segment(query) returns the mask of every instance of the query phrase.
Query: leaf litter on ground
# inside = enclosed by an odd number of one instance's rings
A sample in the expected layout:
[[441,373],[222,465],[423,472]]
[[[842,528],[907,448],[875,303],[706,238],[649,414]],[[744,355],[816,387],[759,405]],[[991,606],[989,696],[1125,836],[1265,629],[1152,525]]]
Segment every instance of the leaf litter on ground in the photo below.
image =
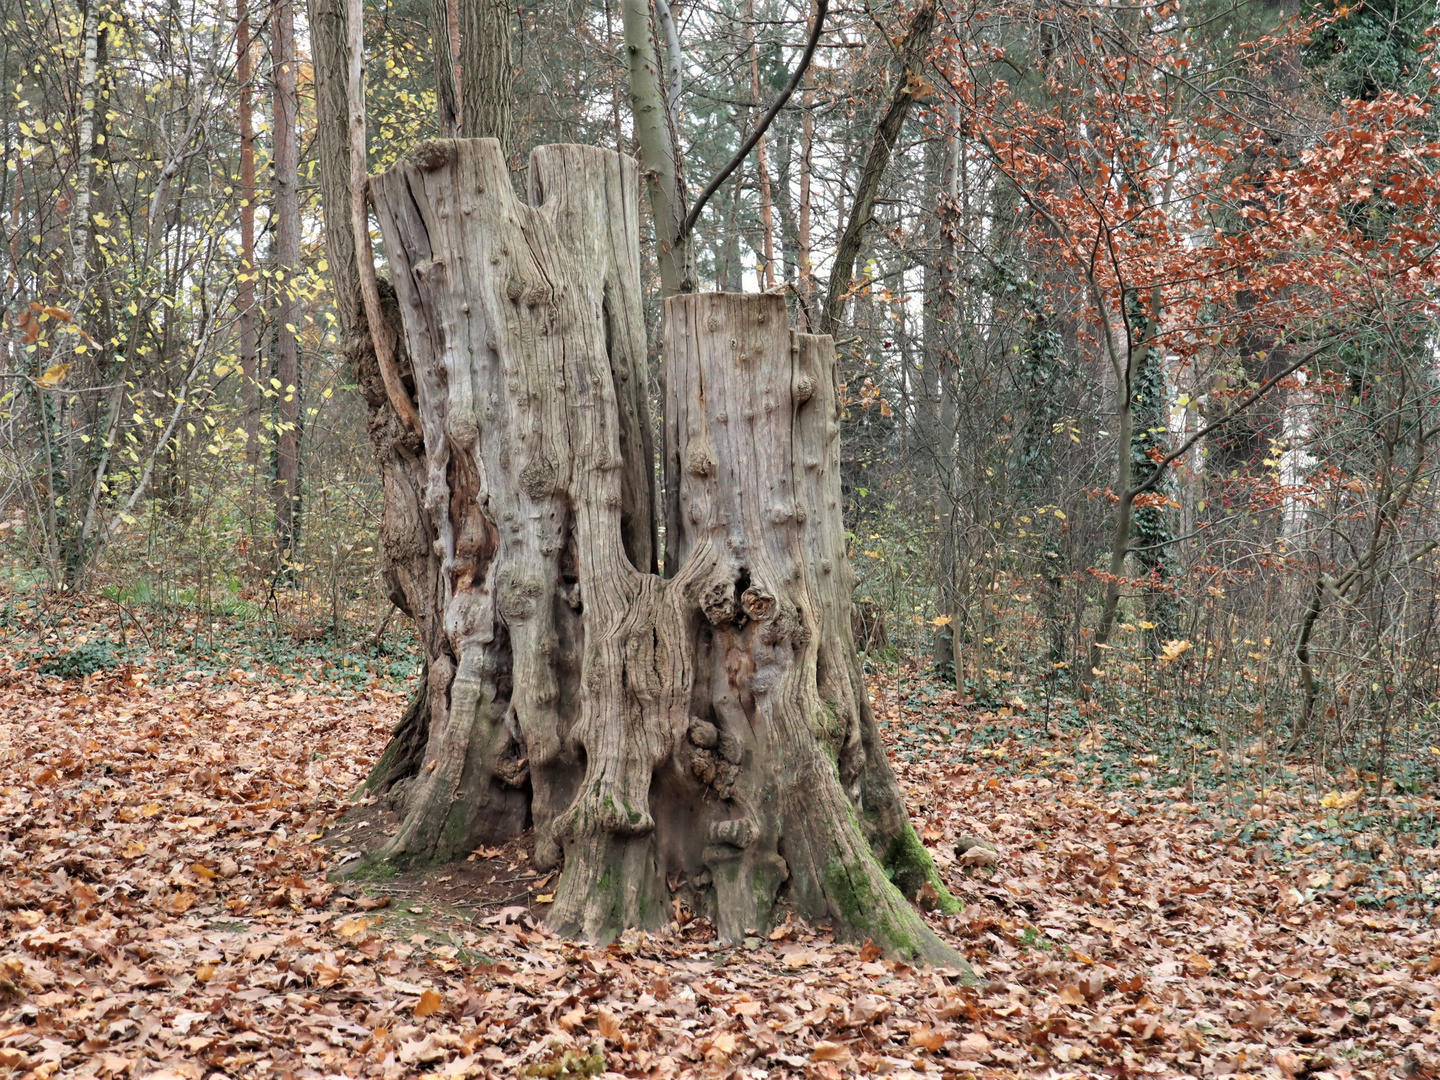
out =
[[[216,670],[173,681],[134,665],[70,680],[26,667],[18,650],[0,658],[0,1078],[442,1076],[1164,1076],[1373,1077],[1437,1075],[1440,953],[1429,904],[1440,854],[1380,825],[1400,811],[1359,798],[1329,806],[1298,786],[1245,804],[1150,774],[1125,787],[1109,788],[1075,762],[1095,725],[1067,732],[1015,707],[1004,720],[1003,758],[969,739],[997,717],[949,691],[874,678],[874,701],[920,831],[965,911],[931,920],[978,967],[980,981],[969,987],[952,971],[911,967],[792,919],[738,947],[719,947],[708,924],[683,910],[663,932],[630,934],[606,948],[558,940],[539,922],[553,879],[528,868],[523,842],[487,850],[447,868],[337,885],[329,875],[366,835],[394,827],[378,806],[356,808],[350,798],[404,703],[405,685],[377,682],[368,688]],[[1413,796],[1403,812],[1435,815],[1434,800]]]

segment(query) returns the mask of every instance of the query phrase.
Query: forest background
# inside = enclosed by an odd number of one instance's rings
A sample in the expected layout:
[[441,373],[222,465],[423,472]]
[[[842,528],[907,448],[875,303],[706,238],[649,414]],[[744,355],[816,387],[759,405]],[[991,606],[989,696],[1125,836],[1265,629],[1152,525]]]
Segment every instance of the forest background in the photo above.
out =
[[[793,325],[835,333],[844,390],[840,440],[855,618],[875,712],[916,826],[961,910],[917,893],[925,917],[980,973],[918,968],[792,919],[733,948],[678,903],[671,924],[600,949],[557,939],[542,925],[557,886],[520,839],[433,869],[344,885],[326,876],[395,829],[378,800],[352,798],[418,683],[419,647],[381,580],[381,490],[361,380],[348,369],[326,254],[310,16],[334,2],[0,1],[0,880],[0,1075],[377,1075],[707,1075],[1195,1073],[1325,1077],[1440,1074],[1439,892],[1437,491],[1435,6],[1418,3],[798,3],[775,0],[476,3],[508,23],[513,71],[509,165],[520,191],[531,146],[568,140],[637,153],[624,24],[653,19],[653,61],[675,122],[672,148],[692,193],[732,159],[785,85],[822,10],[820,45],[797,90],[695,224],[698,287],[783,294]],[[452,3],[365,3],[371,174],[442,129]],[[646,318],[655,341],[666,265],[642,198]]]
[[[846,525],[857,573],[855,633],[870,667],[919,662],[988,710],[1039,707],[1150,732],[1193,756],[1258,746],[1299,748],[1383,785],[1427,782],[1440,676],[1436,569],[1435,160],[1433,8],[1393,0],[1332,8],[1255,3],[842,5],[833,9],[803,84],[697,222],[695,257],[701,288],[783,292],[796,325],[835,330],[846,396],[842,435]],[[365,432],[365,406],[339,349],[323,242],[306,15],[294,5],[50,4],[5,0],[0,55],[0,238],[3,242],[0,477],[8,619],[67,591],[113,604],[119,633],[67,640],[37,663],[104,668],[144,639],[222,667],[235,640],[266,640],[269,663],[405,673],[416,655],[377,575],[378,478]],[[802,3],[671,3],[655,32],[684,171],[696,187],[730,159],[789,78],[816,14]],[[636,152],[619,7],[570,1],[509,10],[514,73],[511,168],[521,181],[528,147],[567,140]],[[438,129],[431,7],[407,1],[366,5],[372,174]],[[855,220],[879,139],[894,140],[869,213]],[[836,273],[836,250],[859,240],[853,268]]]

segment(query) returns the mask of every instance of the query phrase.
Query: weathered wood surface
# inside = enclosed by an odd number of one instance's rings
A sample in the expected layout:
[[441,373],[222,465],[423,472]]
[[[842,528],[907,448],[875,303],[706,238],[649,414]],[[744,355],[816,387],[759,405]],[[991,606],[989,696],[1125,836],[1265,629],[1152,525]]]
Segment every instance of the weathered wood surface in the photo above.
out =
[[494,140],[429,142],[372,184],[410,356],[428,469],[423,496],[439,561],[436,605],[445,645],[431,661],[432,720],[421,769],[407,789],[405,820],[381,856],[404,860],[450,857],[534,827],[537,865],[564,864],[550,921],[563,931],[605,940],[625,927],[663,925],[677,896],[715,920],[726,941],[772,924],[777,907],[829,919],[900,952],[955,962],[890,881],[934,880],[934,870],[912,833],[867,707],[849,629],[850,576],[840,515],[837,392],[831,341],[791,333],[779,297],[696,294],[667,300],[667,469],[677,501],[664,581],[658,576],[644,328],[640,300],[636,164],[620,155],[580,146],[543,147],[531,155],[531,206],[517,199]]
[[[450,699],[449,719],[430,735],[430,748],[391,851],[426,857],[447,857],[520,831],[532,815],[541,865],[555,861],[554,817],[572,801],[576,763],[567,743],[579,715],[563,706],[579,697],[573,656],[583,645],[578,585],[583,561],[608,563],[587,575],[625,581],[654,565],[653,495],[646,463],[644,336],[638,273],[637,171],[632,161],[581,146],[544,148],[531,157],[534,208],[516,199],[498,144],[491,140],[431,142],[372,184],[411,356],[429,468],[424,500],[435,525],[441,564],[441,605],[453,666],[432,661],[432,696],[443,688]],[[582,602],[598,610],[602,597],[598,588]]]
[[[715,898],[713,914],[726,941],[770,923],[782,882],[785,905],[811,918],[834,918],[854,933],[912,953],[949,956],[888,878],[856,820],[868,786],[877,800],[899,796],[882,747],[877,762],[868,761],[859,671],[847,627],[853,576],[845,555],[838,468],[838,409],[832,340],[790,331],[783,299],[773,295],[691,294],[666,300],[667,442],[670,475],[678,477],[681,568],[674,584],[693,589],[703,620],[696,630],[696,701],[704,711],[690,728],[692,771],[708,780],[720,802],[712,811],[702,856]],[[882,839],[885,846],[903,839],[900,831]]]

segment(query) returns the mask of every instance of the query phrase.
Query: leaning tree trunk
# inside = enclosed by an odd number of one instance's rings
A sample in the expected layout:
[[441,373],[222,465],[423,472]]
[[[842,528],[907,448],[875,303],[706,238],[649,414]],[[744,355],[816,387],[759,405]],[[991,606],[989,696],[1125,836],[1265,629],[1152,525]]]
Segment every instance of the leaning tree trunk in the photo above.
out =
[[625,927],[663,925],[677,896],[712,918],[726,941],[769,926],[780,909],[837,922],[850,937],[871,937],[893,952],[960,964],[902,896],[931,882],[939,905],[953,905],[909,822],[868,708],[848,628],[850,580],[840,513],[834,356],[830,339],[791,333],[782,297],[714,294],[672,297],[667,303],[667,453],[679,501],[669,580],[657,576],[652,447],[646,417],[646,356],[639,276],[637,167],[628,157],[580,146],[541,147],[530,157],[531,206],[516,199],[498,143],[490,139],[429,142],[371,184],[412,360],[429,472],[424,495],[442,564],[437,603],[455,666],[431,687],[451,702],[445,724],[433,724],[401,827],[377,857],[404,862],[450,857],[534,826],[536,864],[564,866],[550,921],[563,931],[606,940]]

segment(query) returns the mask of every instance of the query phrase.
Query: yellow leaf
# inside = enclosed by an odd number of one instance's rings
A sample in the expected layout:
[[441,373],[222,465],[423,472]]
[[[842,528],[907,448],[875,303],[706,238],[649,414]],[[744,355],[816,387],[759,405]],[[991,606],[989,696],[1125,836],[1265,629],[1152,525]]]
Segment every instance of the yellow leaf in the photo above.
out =
[[1164,643],[1162,650],[1162,662],[1172,662],[1177,659],[1184,653],[1193,647],[1191,642],[1187,640],[1171,640]]
[[950,625],[953,621],[953,616],[947,615],[938,616],[930,622],[933,626],[940,627]]
[[1320,806],[1331,809],[1345,809],[1357,802],[1361,794],[1359,790],[1354,790],[1343,793],[1332,791],[1323,796],[1320,802]]
[[51,365],[37,380],[38,385],[44,388],[54,388],[64,381],[72,365],[65,363]]
[[546,904],[553,903],[555,898],[553,894],[538,894],[535,898],[536,903]]
[[442,999],[440,994],[433,990],[425,990],[422,994],[413,1011],[414,1017],[419,1018],[429,1017],[439,1011],[442,1005]]

